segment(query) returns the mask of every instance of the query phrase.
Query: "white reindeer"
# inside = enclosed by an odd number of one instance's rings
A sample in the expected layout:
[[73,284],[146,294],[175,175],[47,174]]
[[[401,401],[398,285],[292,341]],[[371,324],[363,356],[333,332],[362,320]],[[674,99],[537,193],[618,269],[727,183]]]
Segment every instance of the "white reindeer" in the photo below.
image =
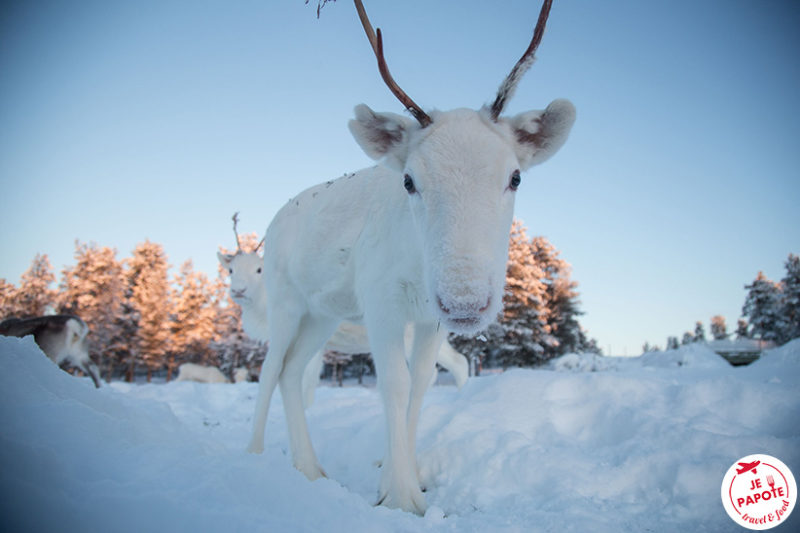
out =
[[179,372],[176,381],[190,381],[202,383],[228,383],[230,382],[224,374],[215,366],[205,366],[192,363],[183,363],[178,368]]
[[[301,378],[308,362],[344,320],[365,324],[378,376],[378,385],[383,401],[388,433],[377,503],[424,515],[426,504],[418,478],[415,456],[415,437],[422,399],[446,330],[471,334],[486,327],[501,311],[510,229],[515,199],[523,171],[550,158],[565,142],[576,115],[572,103],[557,99],[545,109],[506,117],[499,116],[522,74],[530,66],[543,33],[551,2],[545,0],[530,46],[503,83],[493,104],[488,107],[426,113],[395,84],[384,61],[381,33],[375,35],[359,0],[354,0],[384,80],[415,118],[373,111],[364,104],[357,106],[349,129],[366,154],[384,164],[310,188],[284,206],[271,222],[265,237],[264,278],[267,285],[270,351],[262,368],[250,449],[261,449],[266,417],[274,387],[279,384],[285,409],[294,466],[312,480],[324,476],[311,443],[302,404]],[[409,322],[415,327],[410,362],[406,362],[405,329]]]
[[88,338],[89,328],[83,320],[74,315],[48,315],[32,318],[9,318],[0,323],[0,335],[22,337],[33,334],[35,341],[45,355],[60,367],[72,366],[79,369],[91,378],[95,386],[99,388],[101,383],[99,371],[90,358],[88,350]]
[[[217,256],[223,268],[227,270],[230,276],[229,295],[242,308],[242,323],[244,331],[253,338],[264,341],[268,340],[267,319],[267,293],[262,274],[263,270],[263,258],[257,253],[264,241],[262,240],[253,252],[243,252],[237,230],[238,212],[233,217],[237,248],[235,254],[224,254],[218,251]],[[369,353],[370,349],[365,327],[347,322],[342,322],[337,330],[307,366],[302,380],[304,405],[307,409],[313,402],[314,391],[318,383],[323,360],[323,352],[330,351],[350,354]],[[466,382],[468,375],[468,363],[463,355],[455,351],[446,340],[440,348],[436,361],[443,367],[453,374],[456,384],[460,388]],[[408,343],[413,337],[413,328],[407,327],[406,336]]]

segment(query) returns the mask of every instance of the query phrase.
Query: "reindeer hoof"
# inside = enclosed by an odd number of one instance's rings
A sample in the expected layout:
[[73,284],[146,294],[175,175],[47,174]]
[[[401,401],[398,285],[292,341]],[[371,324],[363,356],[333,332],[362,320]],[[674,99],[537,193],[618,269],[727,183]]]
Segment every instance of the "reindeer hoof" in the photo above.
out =
[[295,468],[304,474],[310,481],[314,481],[321,478],[328,478],[326,473],[319,465],[315,465],[307,466],[294,464]]
[[388,492],[380,496],[375,506],[381,505],[393,509],[399,509],[416,514],[420,516],[424,516],[427,509],[427,505],[424,497],[419,489],[412,488],[405,494],[394,494]]
[[264,449],[263,443],[260,444],[256,443],[251,443],[247,448],[247,452],[251,454],[259,454],[263,453]]

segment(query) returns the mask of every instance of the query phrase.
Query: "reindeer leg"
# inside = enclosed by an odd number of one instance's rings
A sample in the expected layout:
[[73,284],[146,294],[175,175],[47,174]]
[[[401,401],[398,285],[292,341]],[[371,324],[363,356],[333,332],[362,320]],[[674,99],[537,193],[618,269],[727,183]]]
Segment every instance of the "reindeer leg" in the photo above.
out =
[[441,345],[444,339],[444,332],[437,323],[424,323],[414,325],[414,338],[412,346],[410,362],[411,376],[411,388],[408,415],[409,447],[412,458],[416,464],[416,433],[421,409],[425,393],[428,389],[435,369],[436,359]]
[[404,316],[398,312],[374,316],[367,313],[365,319],[378,377],[378,387],[382,397],[388,432],[387,447],[382,467],[378,504],[393,508],[397,508],[423,515],[426,508],[426,503],[419,486],[415,463],[409,445],[408,412],[411,381],[405,355],[404,336],[405,324],[398,318]]
[[294,466],[306,475],[310,481],[326,475],[319,465],[310,439],[304,409],[304,397],[302,383],[305,370],[312,359],[336,329],[338,322],[327,318],[313,318],[307,315],[302,321],[297,339],[286,355],[283,370],[280,375],[280,388],[284,406],[290,441],[290,445]]
[[85,373],[90,376],[96,388],[101,388],[100,374],[98,369],[95,364],[90,361],[86,364],[81,366],[81,370]]
[[319,384],[322,367],[324,363],[324,352],[320,349],[312,358],[305,368],[302,380],[303,396],[303,406],[307,409],[313,404],[316,388]]
[[278,313],[274,313],[270,318],[270,343],[269,350],[260,372],[258,393],[254,415],[251,439],[246,451],[253,453],[262,453],[264,448],[264,433],[272,395],[277,384],[284,365],[284,359],[287,352],[296,338],[303,313],[296,310],[291,305],[287,305]]

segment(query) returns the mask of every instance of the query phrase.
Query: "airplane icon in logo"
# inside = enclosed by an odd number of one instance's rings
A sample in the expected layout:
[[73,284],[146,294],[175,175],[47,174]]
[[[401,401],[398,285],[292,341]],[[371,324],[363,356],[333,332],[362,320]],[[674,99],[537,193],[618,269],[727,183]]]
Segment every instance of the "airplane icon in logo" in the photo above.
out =
[[737,463],[742,468],[737,468],[737,474],[743,474],[747,472],[751,471],[755,474],[757,474],[756,467],[761,463],[758,460],[750,463],[744,462],[746,463]]

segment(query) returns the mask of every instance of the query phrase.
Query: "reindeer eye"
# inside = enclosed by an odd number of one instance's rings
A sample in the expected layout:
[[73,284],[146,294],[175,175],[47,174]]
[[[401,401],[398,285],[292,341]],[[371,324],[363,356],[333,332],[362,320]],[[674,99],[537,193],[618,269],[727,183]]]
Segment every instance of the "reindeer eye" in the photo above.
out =
[[509,188],[514,191],[516,191],[521,183],[521,177],[520,172],[519,170],[515,170],[512,174],[509,185]]
[[228,269],[230,274],[234,273],[233,272],[233,269],[231,268]]
[[261,274],[262,270],[262,269],[260,266],[257,270],[257,274]]
[[404,187],[409,194],[412,194],[416,192],[416,188],[413,180],[407,173],[404,178]]

